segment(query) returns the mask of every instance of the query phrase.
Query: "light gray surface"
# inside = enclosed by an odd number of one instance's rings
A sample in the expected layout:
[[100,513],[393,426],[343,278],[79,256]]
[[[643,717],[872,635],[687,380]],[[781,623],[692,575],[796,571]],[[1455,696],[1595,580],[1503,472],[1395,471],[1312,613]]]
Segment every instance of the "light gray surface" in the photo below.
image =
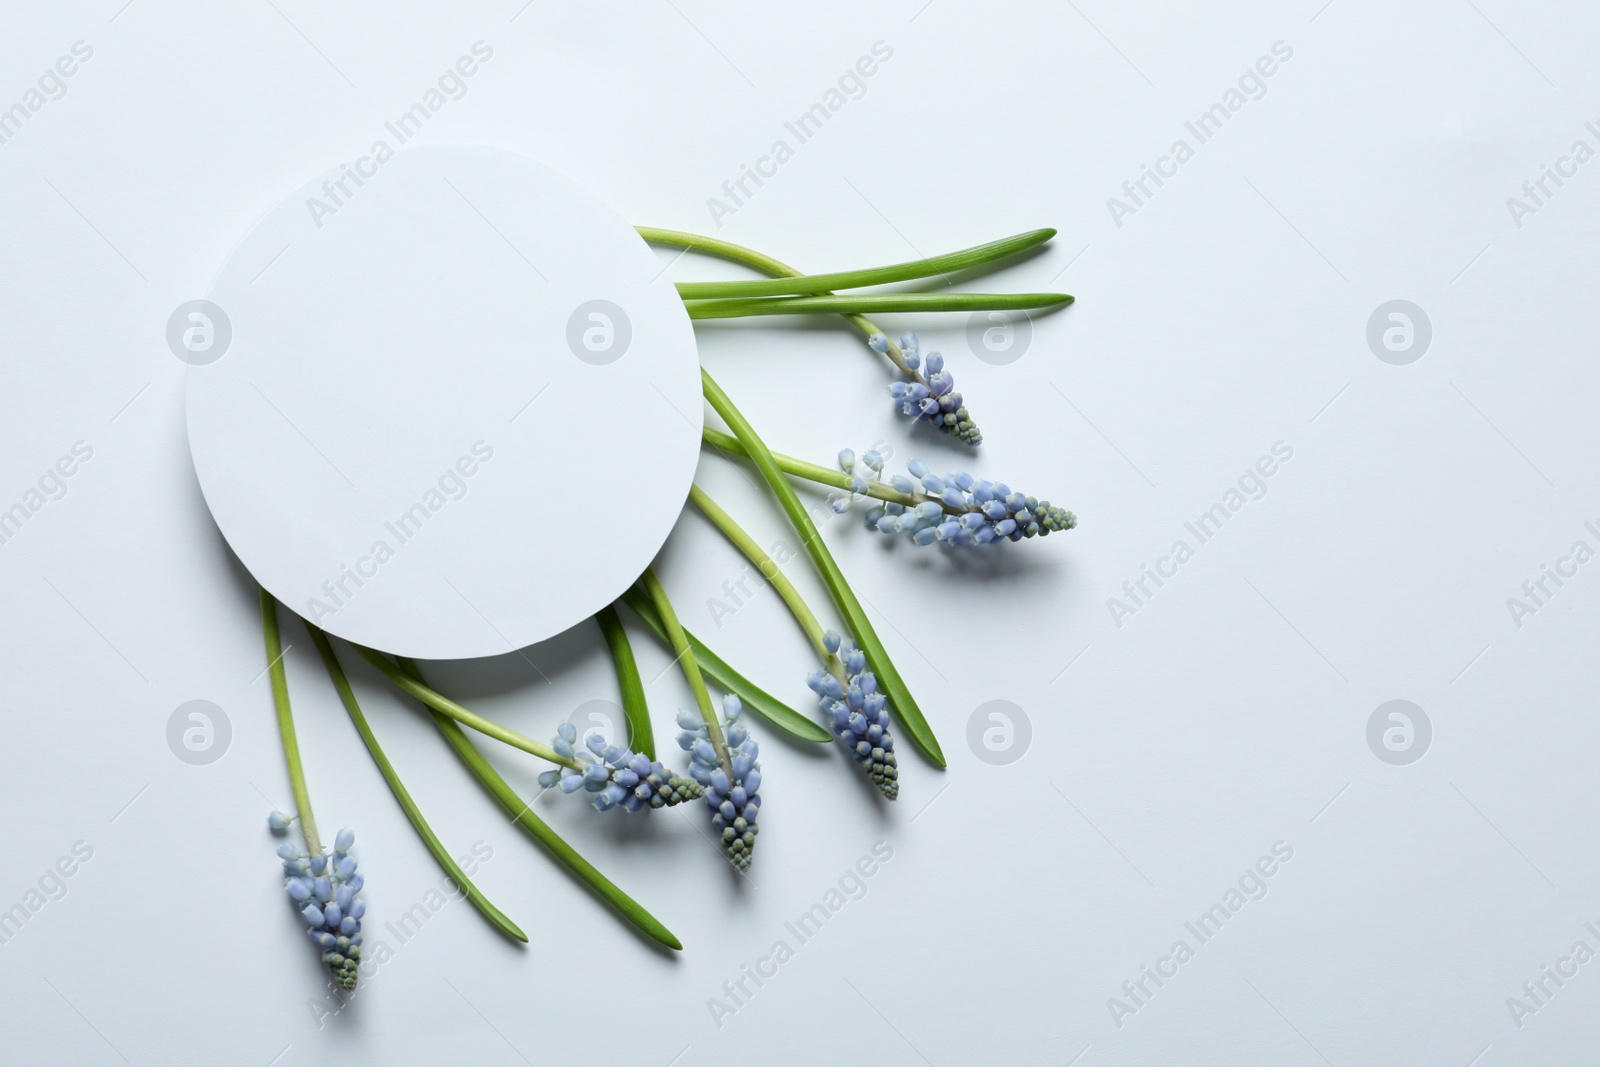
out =
[[[81,440],[94,454],[0,551],[0,664],[11,720],[0,776],[7,830],[0,908],[19,901],[76,842],[93,854],[0,950],[0,1020],[17,1063],[527,1062],[601,1056],[620,1062],[958,1064],[1006,1049],[1030,1063],[1568,1064],[1593,1055],[1600,963],[1586,962],[1518,1025],[1507,1003],[1581,941],[1598,950],[1594,710],[1597,562],[1586,563],[1519,626],[1507,603],[1580,540],[1600,549],[1592,388],[1596,161],[1517,220],[1506,202],[1581,139],[1597,149],[1592,10],[1493,3],[1169,5],[822,4],[771,10],[660,0],[616,10],[520,0],[461,9],[108,1],[5,15],[0,101],[17,100],[77,40],[94,54],[0,149],[6,417],[0,424],[0,507],[8,507]],[[767,742],[761,846],[747,885],[680,815],[629,825],[547,797],[539,809],[679,934],[688,951],[670,960],[622,930],[480,797],[417,714],[354,671],[376,726],[439,832],[461,854],[484,842],[480,884],[536,938],[515,949],[459,902],[435,914],[340,1017],[317,1026],[318,966],[283,904],[263,814],[288,802],[250,588],[208,520],[185,454],[179,362],[162,335],[258,214],[319,170],[356,157],[480,39],[495,58],[425,125],[420,141],[487,143],[546,160],[642,223],[713,231],[707,200],[786,138],[794,154],[716,231],[814,270],[893,261],[1047,224],[1062,229],[1053,249],[983,284],[1076,292],[1077,306],[1038,322],[1023,358],[999,367],[972,357],[961,318],[917,324],[950,361],[988,440],[968,465],[1078,511],[1080,531],[961,560],[877,542],[850,517],[825,528],[951,757],[944,775],[907,753],[902,800],[887,812],[838,755]],[[843,330],[763,323],[702,328],[702,355],[776,447],[818,459],[880,439],[949,467],[956,452],[895,422],[881,393],[886,375]],[[411,834],[291,624],[289,662],[320,820],[357,828],[373,929],[422,900],[442,876]],[[769,591],[715,625],[708,606],[740,564],[699,518],[685,516],[662,567],[687,621],[782,696],[801,701],[806,648]],[[582,630],[473,670],[439,667],[440,684],[539,737],[588,700],[615,698],[597,633]],[[1394,366],[1368,348],[1368,317],[1397,298],[1425,309],[1433,339],[1420,361]],[[190,766],[168,750],[168,718],[197,698],[223,708],[232,736],[220,761]],[[974,710],[1000,699],[1024,708],[1033,735],[1020,761],[996,767],[964,742]],[[1368,748],[1369,718],[1397,698],[1424,708],[1433,736],[1423,759],[1398,766]],[[894,53],[805,145],[785,129],[880,40]],[[1205,545],[1184,530],[1280,440],[1293,454]],[[786,929],[881,840],[893,857],[804,945]],[[1206,144],[1185,129],[1281,40],[1293,54]],[[1186,930],[1279,841],[1293,854],[1206,944]],[[707,459],[703,481],[770,544],[784,527],[744,473]],[[1118,627],[1106,602],[1180,538],[1195,554]],[[1194,153],[1119,226],[1106,202],[1181,137]],[[719,1027],[707,1004],[782,939],[794,955]],[[1118,1027],[1108,1002],[1183,939],[1194,954]],[[636,640],[662,729],[687,694],[658,648]],[[496,756],[520,788],[533,789],[531,761]],[[731,268],[684,260],[676,277],[732,276]],[[552,508],[596,491],[574,470]]]

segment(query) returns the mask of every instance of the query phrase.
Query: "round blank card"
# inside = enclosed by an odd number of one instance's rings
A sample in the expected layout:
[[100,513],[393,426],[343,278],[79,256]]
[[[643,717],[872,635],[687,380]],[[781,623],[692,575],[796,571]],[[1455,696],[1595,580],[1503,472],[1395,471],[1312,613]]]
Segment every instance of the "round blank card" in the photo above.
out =
[[703,404],[692,324],[656,257],[624,219],[572,181],[532,160],[484,147],[439,146],[368,157],[317,178],[270,212],[238,247],[208,296],[174,311],[168,339],[188,363],[187,424],[193,460],[206,501],[226,540],[258,582],[288,607],[333,634],[395,654],[436,659],[498,655],[555,635],[592,615],[623,592],[656,556],[685,502],[698,458]]

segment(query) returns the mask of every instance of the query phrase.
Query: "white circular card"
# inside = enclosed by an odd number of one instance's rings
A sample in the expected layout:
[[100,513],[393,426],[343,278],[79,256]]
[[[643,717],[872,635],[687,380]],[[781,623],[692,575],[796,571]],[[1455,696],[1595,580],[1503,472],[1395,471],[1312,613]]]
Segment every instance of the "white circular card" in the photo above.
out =
[[314,180],[269,213],[237,248],[207,297],[176,309],[167,329],[175,353],[188,362],[187,417],[191,454],[207,504],[231,547],[260,584],[290,608],[334,634],[396,654],[436,659],[492,656],[553,636],[590,616],[625,590],[658,554],[686,499],[699,455],[702,401],[693,328],[669,278],[628,222],[572,181],[536,162],[486,147],[440,146],[366,156]]

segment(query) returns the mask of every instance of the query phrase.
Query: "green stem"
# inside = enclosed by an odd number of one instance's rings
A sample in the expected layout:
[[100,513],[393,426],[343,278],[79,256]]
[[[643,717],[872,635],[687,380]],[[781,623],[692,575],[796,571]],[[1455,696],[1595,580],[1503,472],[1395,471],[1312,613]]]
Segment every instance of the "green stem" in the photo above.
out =
[[375,737],[333,649],[324,632],[307,620],[306,626],[333,683],[360,736],[400,806],[430,852],[454,883],[459,886],[479,911],[504,933],[522,942],[528,942],[528,936],[480,891],[455,861],[433,831],[401,780]]
[[[692,249],[745,265],[772,276],[789,278],[803,277],[802,273],[771,257],[752,249],[719,239],[685,232],[649,227],[636,227],[637,232],[648,242]],[[908,378],[926,385],[926,380],[919,370],[909,366],[897,344],[890,338],[884,355]],[[874,322],[859,313],[845,316],[866,338],[877,332],[890,336]]]
[[[851,476],[844,472],[779,453],[770,453],[779,469],[788,474],[847,491],[851,489]],[[866,495],[877,499],[910,507],[929,501],[938,502],[949,514],[961,514],[959,510],[951,508],[938,498],[925,493],[902,492],[883,482],[869,480]],[[703,441],[720,451],[749,458],[748,453],[743,444],[734,436],[708,426],[703,428]]]
[[824,645],[824,630],[814,614],[792,583],[773,560],[747,532],[697,484],[691,484],[689,498],[748,559],[775,588],[821,657],[825,659],[830,657]]
[[577,761],[564,758],[547,745],[536,741],[473,712],[402,672],[384,656],[374,650],[351,642],[358,653],[387,677],[398,687],[428,706],[485,735],[554,763],[576,769],[582,769]]
[[676,285],[682,299],[822,294],[841,289],[850,289],[947,274],[1012,256],[1049,241],[1056,233],[1056,229],[1044,228],[1012,236],[959,251],[883,267],[777,279],[722,282],[681,282]]
[[777,298],[685,300],[689,317],[696,320],[795,314],[852,314],[902,312],[966,312],[996,310],[1028,310],[1047,309],[1070,304],[1074,298],[1068,294],[1050,293],[895,293],[891,294],[798,296]]
[[750,248],[717,238],[692,233],[661,228],[638,226],[635,230],[648,242],[688,248],[743,264],[775,277],[793,278],[804,277],[802,273],[774,258]]
[[[802,740],[825,744],[834,740],[829,733],[743,676],[713,652],[690,631],[684,629],[684,635],[701,670],[724,690],[739,697],[745,706],[764,717],[773,725]],[[661,641],[670,645],[666,630],[648,597],[635,587],[624,592],[622,599]]]
[[729,426],[776,495],[813,560],[834,601],[867,658],[883,690],[915,743],[939,767],[947,765],[934,733],[912,697],[856,597],[837,566],[800,499],[756,432],[708,373],[702,368],[703,391],[712,407]]
[[322,851],[314,820],[291,711],[275,599],[265,589],[260,588],[260,601],[265,647],[269,665],[268,669],[278,725],[300,826],[309,853],[315,855]]
[[652,568],[647,568],[642,575],[641,580],[663,624],[676,659],[696,699],[702,718],[708,729],[709,739],[724,770],[732,777],[732,763],[718,718],[695,657],[671,603]]
[[608,605],[597,612],[595,617],[606,639],[613,661],[620,689],[624,714],[628,730],[628,748],[655,760],[655,748],[646,695],[627,634],[613,606]]
[[[482,755],[454,719],[430,707],[429,712],[435,724],[460,759],[517,824],[582,882],[588,886],[634,926],[655,940],[675,950],[682,950],[682,942],[657,919],[601,873],[531,810],[529,803],[525,802]],[[426,688],[422,675],[413,660],[402,658],[399,663],[409,679]]]

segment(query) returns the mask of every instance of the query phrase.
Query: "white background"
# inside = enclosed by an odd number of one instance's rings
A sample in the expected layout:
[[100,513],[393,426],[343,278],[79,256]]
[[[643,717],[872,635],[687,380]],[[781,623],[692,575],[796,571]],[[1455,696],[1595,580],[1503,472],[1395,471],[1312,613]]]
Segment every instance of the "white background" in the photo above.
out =
[[[1517,226],[1505,202],[1597,119],[1593,11],[1488,0],[1205,5],[898,3],[757,7],[689,1],[328,7],[289,0],[210,4],[111,0],[5,15],[0,104],[10,104],[79,39],[95,54],[0,152],[5,415],[0,421],[0,506],[8,507],[80,439],[94,456],[0,551],[0,664],[9,710],[0,780],[7,823],[0,908],[10,908],[79,840],[94,856],[0,950],[0,1021],[13,1062],[191,1063],[678,1062],[953,1064],[996,1055],[1060,1064],[1562,1064],[1586,1061],[1600,1041],[1600,962],[1588,962],[1518,1027],[1506,1002],[1600,921],[1594,655],[1600,581],[1591,562],[1518,626],[1506,603],[1600,519],[1591,374],[1600,164],[1589,163]],[[962,558],[882,542],[847,517],[824,531],[940,736],[951,765],[939,774],[906,748],[901,801],[887,808],[838,753],[765,738],[762,837],[750,879],[740,879],[680,812],[628,823],[549,796],[538,809],[684,939],[682,955],[653,951],[564,875],[476,789],[417,712],[353,670],[375,727],[441,836],[460,854],[478,840],[494,851],[478,882],[534,939],[514,947],[462,902],[437,913],[338,1018],[317,1023],[322,974],[282,896],[264,813],[289,802],[250,586],[206,516],[185,451],[180,364],[162,336],[171,309],[199,294],[252,220],[312,174],[357,156],[479,39],[495,54],[420,139],[496,145],[550,162],[641,223],[713,232],[707,203],[880,40],[894,57],[717,232],[814,271],[897,261],[1047,224],[1062,230],[1051,250],[969,287],[1070,290],[1079,303],[1039,322],[1023,359],[998,367],[973,358],[959,316],[915,323],[949,361],[987,440],[973,455],[896,422],[883,394],[887,371],[841,328],[762,322],[702,328],[702,357],[776,448],[818,460],[881,438],[942,468],[959,463],[1076,510],[1078,532]],[[419,901],[442,877],[395,806],[292,621],[288,665],[320,821],[356,828],[373,930]],[[685,516],[661,564],[687,623],[780,696],[802,703],[808,652],[770,591],[716,625],[706,607],[740,563],[697,516]],[[614,687],[597,631],[583,628],[517,656],[433,670],[442,687],[535,736]],[[1294,458],[1120,628],[1106,605],[1279,440]],[[1294,53],[1216,136],[1119,227],[1106,205],[1279,40]],[[1280,840],[1294,857],[1136,1013],[1113,1022],[1113,998]],[[707,1006],[881,840],[894,858],[720,1028]],[[1388,699],[1416,701],[1434,726],[1424,758],[1395,767],[1367,747],[1367,719]],[[1367,347],[1367,318],[1391,298],[1421,305],[1434,336],[1419,362],[1390,366]],[[193,698],[225,709],[232,742],[219,762],[191,767],[168,750],[167,719]],[[980,762],[964,738],[975,708],[1011,700],[1032,722],[1031,747],[1009,767]],[[629,491],[567,470],[540,489],[573,526],[622,519]],[[770,545],[785,527],[744,472],[706,458],[701,480]],[[634,630],[661,734],[687,693],[655,644]],[[495,753],[513,782],[532,794],[534,761]],[[670,268],[680,279],[737,273],[690,257]]]

